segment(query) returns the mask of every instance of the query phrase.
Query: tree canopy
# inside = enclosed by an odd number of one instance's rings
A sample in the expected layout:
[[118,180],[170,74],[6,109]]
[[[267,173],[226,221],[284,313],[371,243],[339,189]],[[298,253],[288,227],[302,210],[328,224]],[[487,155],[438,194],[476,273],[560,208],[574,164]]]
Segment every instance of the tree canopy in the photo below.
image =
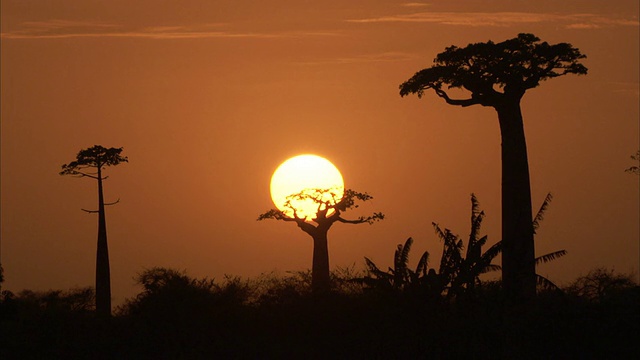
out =
[[384,219],[384,213],[376,212],[368,216],[361,216],[355,219],[346,219],[342,217],[342,213],[348,210],[358,208],[357,201],[367,201],[373,198],[370,194],[358,192],[350,189],[345,190],[342,199],[336,201],[336,196],[327,196],[327,189],[306,189],[297,194],[290,195],[287,202],[284,206],[292,210],[294,216],[292,217],[286,215],[283,211],[276,209],[272,209],[260,215],[257,220],[273,219],[287,221],[294,221],[301,225],[305,223],[307,219],[298,216],[297,211],[292,204],[293,200],[302,200],[309,199],[318,204],[318,210],[315,217],[311,220],[317,223],[331,223],[338,222],[354,224],[367,223],[372,224],[376,221]]
[[62,165],[62,170],[59,175],[71,175],[83,177],[97,178],[97,173],[89,172],[86,170],[93,168],[100,169],[106,166],[112,166],[117,165],[123,162],[128,162],[128,158],[120,155],[124,148],[106,148],[99,145],[93,145],[95,146],[79,151],[75,161]]
[[[625,171],[630,174],[640,175],[640,166],[636,165],[635,165],[626,169]],[[631,155],[630,158],[635,161],[635,162],[640,164],[640,150],[638,150],[635,155]]]
[[[435,57],[433,66],[419,71],[407,81],[400,85],[400,95],[417,94],[420,98],[425,90],[432,89],[449,104],[463,106],[477,105],[494,106],[505,96],[520,99],[526,90],[537,87],[541,81],[569,74],[585,75],[588,69],[579,61],[587,57],[569,43],[550,44],[542,41],[533,34],[520,33],[516,38],[497,43],[491,42],[470,44],[463,48],[451,46]],[[471,98],[462,100],[451,99],[442,87],[468,89],[472,94]]]

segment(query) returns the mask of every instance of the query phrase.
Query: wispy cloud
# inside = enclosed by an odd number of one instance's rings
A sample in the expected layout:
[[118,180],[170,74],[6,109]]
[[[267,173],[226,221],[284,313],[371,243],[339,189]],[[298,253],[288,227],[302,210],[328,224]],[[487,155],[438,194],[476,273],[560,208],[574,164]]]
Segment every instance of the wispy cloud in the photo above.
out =
[[415,58],[415,55],[402,52],[382,52],[384,53],[368,54],[348,57],[344,57],[321,59],[317,61],[307,62],[302,62],[303,65],[314,65],[337,64],[348,64],[371,63],[394,62],[411,60]]
[[410,3],[405,3],[401,4],[402,6],[407,7],[424,7],[432,5],[428,3],[416,2],[408,2]]
[[558,14],[538,13],[516,12],[499,12],[495,13],[483,12],[419,12],[417,13],[385,16],[370,18],[352,19],[348,22],[362,23],[400,22],[411,23],[430,23],[447,25],[468,26],[508,26],[526,23],[530,24],[543,23],[558,23],[567,28],[581,29],[598,28],[610,26],[639,26],[640,22],[636,19],[605,17],[605,16],[590,14]]
[[22,23],[20,29],[4,32],[0,36],[4,39],[53,39],[76,38],[129,38],[152,39],[195,39],[218,38],[244,38],[267,39],[284,38],[334,36],[340,35],[336,32],[291,31],[279,32],[236,32],[222,30],[223,24],[207,24],[195,26],[155,26],[140,28],[129,28],[116,24],[60,20],[51,20],[47,21],[34,21]]
[[638,82],[610,82],[613,89],[613,92],[624,96],[628,96],[638,98],[640,98],[640,87]]
[[118,25],[108,23],[100,22],[77,21],[57,19],[42,21],[28,21],[21,24],[26,28],[31,29],[31,31],[50,31],[62,29],[89,29],[87,28],[102,29],[114,28]]

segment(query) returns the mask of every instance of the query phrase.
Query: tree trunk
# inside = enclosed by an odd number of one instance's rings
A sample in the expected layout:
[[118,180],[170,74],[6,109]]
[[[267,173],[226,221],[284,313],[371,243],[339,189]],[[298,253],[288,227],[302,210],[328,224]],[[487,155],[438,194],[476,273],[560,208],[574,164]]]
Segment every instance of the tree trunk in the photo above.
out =
[[101,168],[98,166],[98,173],[99,211],[97,254],[96,263],[96,312],[99,317],[106,318],[111,317],[111,301],[110,278],[110,273],[108,249],[107,238],[105,208],[101,172]]
[[317,229],[312,235],[314,243],[313,251],[312,274],[312,290],[314,294],[328,293],[330,289],[330,280],[329,259],[328,250],[327,231],[319,230]]
[[533,233],[530,183],[527,153],[523,122],[519,99],[510,99],[495,107],[498,113],[502,143],[502,278],[504,290],[509,301],[514,304],[522,304],[534,298],[536,291],[535,268],[535,257]]

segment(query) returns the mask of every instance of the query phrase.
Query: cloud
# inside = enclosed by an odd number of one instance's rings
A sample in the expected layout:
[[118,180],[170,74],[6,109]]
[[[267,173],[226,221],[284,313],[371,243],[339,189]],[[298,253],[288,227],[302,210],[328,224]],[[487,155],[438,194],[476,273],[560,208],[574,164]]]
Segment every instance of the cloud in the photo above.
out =
[[423,7],[432,5],[428,3],[414,2],[408,2],[410,3],[405,3],[401,4],[402,6],[407,7]]
[[382,52],[384,53],[369,54],[358,56],[335,58],[330,58],[322,60],[310,62],[304,62],[301,64],[308,65],[340,64],[375,63],[405,61],[415,58],[412,54],[400,52]]
[[77,21],[66,20],[56,19],[44,21],[32,21],[24,22],[23,24],[26,28],[30,28],[34,31],[51,31],[59,29],[69,29],[73,28],[77,29],[82,28],[113,28],[118,27],[118,25],[107,23],[99,22]]
[[636,98],[640,98],[640,87],[638,82],[609,82],[613,89],[612,91],[623,96],[627,96]]
[[219,38],[245,38],[264,39],[329,36],[339,36],[338,32],[306,31],[272,32],[235,32],[219,30],[225,24],[206,24],[195,26],[155,26],[140,28],[126,28],[120,25],[106,23],[60,20],[56,20],[24,22],[18,30],[4,32],[0,35],[1,39],[54,39],[77,38],[128,38],[151,39],[196,39]]
[[526,23],[530,24],[543,23],[562,23],[566,28],[581,29],[598,28],[606,26],[639,26],[640,22],[636,19],[614,18],[591,14],[557,14],[537,13],[515,12],[498,12],[494,13],[484,12],[417,12],[419,13],[385,16],[372,18],[352,19],[348,22],[361,23],[402,22],[409,23],[430,23],[447,25],[466,26],[509,26]]

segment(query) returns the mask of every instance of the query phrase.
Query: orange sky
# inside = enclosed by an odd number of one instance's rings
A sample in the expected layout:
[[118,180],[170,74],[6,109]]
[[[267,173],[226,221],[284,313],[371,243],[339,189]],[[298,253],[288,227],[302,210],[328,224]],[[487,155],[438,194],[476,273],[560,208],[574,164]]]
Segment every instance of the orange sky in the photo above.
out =
[[254,220],[272,206],[268,191],[271,174],[284,159],[307,151],[328,158],[342,171],[347,187],[375,196],[361,211],[383,211],[388,218],[372,226],[337,224],[329,234],[331,265],[362,267],[365,255],[382,267],[390,266],[395,246],[411,236],[415,239],[413,264],[424,249],[432,252],[432,266],[437,266],[442,246],[430,226],[433,221],[465,237],[469,230],[469,195],[474,191],[487,215],[483,228],[491,245],[500,238],[500,140],[496,112],[487,107],[451,108],[430,92],[423,99],[399,97],[398,85],[423,68],[448,45],[511,38],[530,31],[549,43],[569,42],[585,53],[589,75],[556,78],[527,93],[522,103],[530,159],[534,212],[550,190],[555,196],[536,239],[537,254],[566,249],[569,255],[537,270],[562,284],[599,265],[637,274],[639,258],[639,177],[624,173],[639,146],[639,10],[637,1],[443,1],[405,3],[401,1],[71,1],[1,1],[1,259],[7,281],[2,288],[41,290],[93,285],[98,218],[79,209],[96,207],[96,182],[59,176],[60,165],[73,160],[78,150],[97,144],[123,148],[131,162],[109,170],[104,192],[108,200],[122,200],[107,212],[113,295],[116,304],[137,293],[132,276],[147,267],[162,266],[187,270],[192,276],[221,278],[224,273],[252,277],[263,272],[307,269],[311,266],[312,241],[291,223]]

